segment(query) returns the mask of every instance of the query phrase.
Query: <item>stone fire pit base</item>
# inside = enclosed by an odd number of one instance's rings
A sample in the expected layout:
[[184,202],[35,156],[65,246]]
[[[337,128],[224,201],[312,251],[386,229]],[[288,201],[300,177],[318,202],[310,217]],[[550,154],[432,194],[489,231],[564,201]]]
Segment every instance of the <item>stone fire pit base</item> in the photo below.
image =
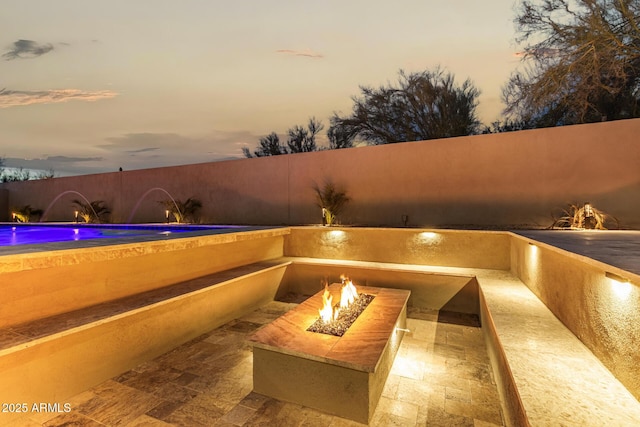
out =
[[[368,423],[373,415],[403,336],[406,323],[406,304],[411,292],[404,290],[363,287],[358,287],[359,292],[375,295],[375,298],[342,337],[305,331],[318,318],[318,309],[322,304],[322,291],[255,333],[249,340],[253,346],[253,380],[255,392],[278,399],[310,407],[334,415],[364,423]],[[339,295],[340,284],[334,284],[329,288],[333,295]]]

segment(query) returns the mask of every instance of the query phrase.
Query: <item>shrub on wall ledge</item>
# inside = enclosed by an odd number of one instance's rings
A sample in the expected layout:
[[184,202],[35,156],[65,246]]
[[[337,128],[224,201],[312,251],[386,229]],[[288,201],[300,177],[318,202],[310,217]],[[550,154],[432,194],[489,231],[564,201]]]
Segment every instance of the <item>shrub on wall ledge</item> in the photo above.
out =
[[202,207],[202,202],[195,198],[189,198],[185,201],[171,199],[158,202],[165,207],[166,211],[167,220],[168,222],[171,215],[177,223],[191,222],[192,223],[197,222],[197,213]]
[[590,203],[585,203],[582,207],[574,203],[570,203],[567,209],[562,210],[562,214],[559,218],[553,217],[554,221],[551,228],[589,229],[595,229],[604,230],[606,229],[604,225],[606,221],[613,221],[617,224],[615,228],[619,228],[619,224],[617,219],[592,206]]
[[343,210],[345,206],[351,199],[347,195],[346,190],[337,186],[332,181],[326,181],[321,189],[316,183],[313,188],[316,193],[317,205],[322,209],[323,225],[330,226],[336,224],[337,217]]
[[76,210],[76,219],[81,218],[86,223],[101,223],[108,222],[108,216],[111,212],[105,202],[101,200],[93,201],[89,203],[74,199],[73,204]]
[[18,208],[11,208],[12,220],[16,222],[30,222],[38,219],[42,216],[43,212],[41,209],[33,209],[30,205],[26,205]]

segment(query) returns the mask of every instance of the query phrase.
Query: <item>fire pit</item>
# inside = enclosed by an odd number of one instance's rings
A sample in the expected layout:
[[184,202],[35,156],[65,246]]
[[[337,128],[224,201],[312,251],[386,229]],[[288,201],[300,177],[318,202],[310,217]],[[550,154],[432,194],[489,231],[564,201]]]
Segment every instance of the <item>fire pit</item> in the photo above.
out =
[[322,298],[322,307],[319,311],[319,318],[307,329],[308,331],[329,334],[337,336],[342,336],[375,297],[367,294],[359,294],[350,279],[342,276],[342,285],[339,304],[333,304],[333,296],[326,285]]
[[[264,395],[314,408],[335,415],[368,424],[375,409],[402,338],[406,322],[406,306],[410,293],[406,290],[366,287],[360,287],[360,293],[374,297],[341,337],[307,330],[318,320],[326,293],[322,291],[311,297],[292,310],[261,329],[248,339],[253,347],[253,371],[254,391]],[[343,284],[336,283],[326,288],[330,295],[339,295]]]

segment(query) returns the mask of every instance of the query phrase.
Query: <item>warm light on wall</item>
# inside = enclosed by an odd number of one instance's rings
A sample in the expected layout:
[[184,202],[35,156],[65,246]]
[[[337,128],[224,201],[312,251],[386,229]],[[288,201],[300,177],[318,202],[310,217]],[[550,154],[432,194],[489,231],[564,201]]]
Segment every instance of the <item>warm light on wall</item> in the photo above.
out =
[[530,250],[529,255],[530,253],[529,259],[530,257],[529,261],[533,262],[537,262],[538,252],[538,246],[531,242],[529,242],[528,246]]
[[619,298],[624,299],[628,298],[630,294],[632,289],[632,285],[627,278],[611,272],[605,272],[605,276],[610,280],[614,292]]
[[422,232],[418,235],[422,238],[426,240],[432,240],[438,237],[438,234],[434,232]]
[[344,237],[346,233],[342,230],[332,230],[328,232],[329,236],[333,238],[339,238]]
[[432,245],[438,243],[442,240],[442,235],[438,233],[430,231],[424,231],[420,232],[414,236],[414,242],[418,244],[428,244]]
[[324,240],[329,243],[341,243],[345,241],[346,239],[346,232],[342,230],[332,230],[325,233],[326,236]]
[[526,259],[525,263],[526,267],[526,273],[531,283],[536,283],[538,279],[540,271],[540,251],[538,246],[532,242],[528,242],[527,249],[528,247],[528,251],[525,251],[526,255]]
[[610,272],[605,272],[605,276],[610,279],[616,282],[621,283],[628,283],[629,281],[628,279],[624,277],[614,273]]

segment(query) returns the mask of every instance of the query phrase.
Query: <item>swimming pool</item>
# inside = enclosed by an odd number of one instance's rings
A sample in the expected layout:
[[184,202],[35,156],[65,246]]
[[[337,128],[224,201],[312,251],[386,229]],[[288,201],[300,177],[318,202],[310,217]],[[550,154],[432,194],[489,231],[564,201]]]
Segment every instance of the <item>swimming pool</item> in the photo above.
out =
[[0,225],[0,247],[6,250],[25,249],[53,245],[52,249],[60,248],[83,247],[170,239],[174,238],[234,232],[257,229],[262,227],[235,226],[193,225],[151,224],[145,225],[109,224],[27,224],[5,223]]

